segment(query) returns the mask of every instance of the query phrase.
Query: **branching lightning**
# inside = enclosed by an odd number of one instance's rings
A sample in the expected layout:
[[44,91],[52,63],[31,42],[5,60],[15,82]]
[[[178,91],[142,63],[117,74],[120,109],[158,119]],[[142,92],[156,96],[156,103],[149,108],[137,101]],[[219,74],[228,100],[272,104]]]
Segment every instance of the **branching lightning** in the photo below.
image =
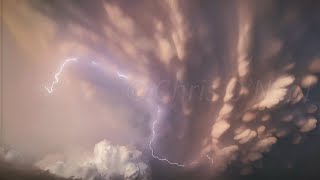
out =
[[[175,165],[181,167],[190,166],[200,163],[197,161],[192,161],[192,162],[187,164],[183,164],[176,162],[172,162],[169,160],[165,158],[160,158],[159,156],[155,155],[154,150],[152,146],[153,141],[155,140],[156,134],[156,130],[155,130],[158,123],[160,112],[160,108],[161,107],[157,106],[158,110],[157,111],[157,116],[153,122],[152,125],[152,134],[151,138],[149,142],[149,148],[151,152],[152,157],[160,161],[163,161],[169,163],[167,164]],[[55,84],[59,83],[59,77],[62,72],[63,71],[65,66],[70,62],[74,62],[78,60],[75,58],[68,58],[70,59],[66,59],[62,65],[60,67],[57,73],[55,74],[54,79],[55,79],[52,83],[50,87],[45,87],[45,88],[50,95],[53,92]],[[116,71],[116,73],[119,78],[125,79],[129,80],[128,76],[125,75],[120,73],[121,72]],[[213,158],[209,157],[211,156],[206,155],[206,156],[211,162],[213,165]],[[98,64],[94,61],[90,61],[93,65],[97,65]]]
[[45,88],[50,95],[53,91],[53,89],[56,83],[57,84],[59,81],[59,77],[63,70],[66,64],[68,64],[68,63],[73,61],[77,61],[77,59],[75,58],[69,58],[71,59],[66,59],[64,63],[60,66],[59,71],[55,74],[54,79],[56,80],[54,80],[49,88],[47,87],[45,87]]

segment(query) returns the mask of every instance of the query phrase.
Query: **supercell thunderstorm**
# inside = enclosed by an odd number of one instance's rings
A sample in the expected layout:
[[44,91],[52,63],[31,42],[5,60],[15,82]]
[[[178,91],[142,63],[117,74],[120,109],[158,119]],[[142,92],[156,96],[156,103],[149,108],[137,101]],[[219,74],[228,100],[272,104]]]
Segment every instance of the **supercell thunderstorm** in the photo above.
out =
[[[72,79],[82,79],[101,94],[106,93],[104,83],[111,83],[115,91],[120,91],[135,112],[147,114],[143,123],[132,118],[129,124],[145,134],[135,140],[136,144],[129,146],[103,139],[94,146],[93,153],[89,152],[84,156],[67,155],[63,158],[57,158],[49,154],[35,164],[40,168],[65,177],[77,177],[87,179],[151,179],[153,171],[157,171],[157,167],[171,167],[178,171],[197,171],[200,166],[209,179],[228,170],[229,167],[237,167],[242,175],[253,171],[252,164],[260,160],[282,139],[286,138],[293,144],[300,144],[308,133],[317,130],[319,111],[317,103],[309,94],[317,87],[320,70],[320,58],[316,48],[306,50],[302,43],[306,46],[319,43],[308,35],[314,33],[315,23],[305,23],[302,10],[292,7],[276,9],[280,5],[274,1],[259,3],[250,0],[221,3],[171,0],[159,1],[141,1],[127,4],[123,1],[95,1],[91,3],[84,1],[56,1],[52,2],[35,0],[25,5],[48,19],[52,24],[53,38],[63,31],[66,35],[61,40],[64,54],[82,57],[65,59],[54,74],[53,79],[45,89],[50,95],[63,86],[64,73],[72,67]],[[89,97],[97,101],[102,101],[97,94]],[[91,74],[97,75],[99,81],[92,80]],[[296,27],[295,33],[289,30]],[[45,98],[56,98],[56,96],[48,96]]]

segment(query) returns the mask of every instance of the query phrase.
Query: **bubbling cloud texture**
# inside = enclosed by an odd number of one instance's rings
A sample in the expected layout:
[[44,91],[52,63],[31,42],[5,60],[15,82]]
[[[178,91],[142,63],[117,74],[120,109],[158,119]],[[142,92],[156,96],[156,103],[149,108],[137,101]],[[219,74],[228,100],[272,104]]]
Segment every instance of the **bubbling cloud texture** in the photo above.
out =
[[[304,110],[311,103],[303,103],[305,89],[317,84],[317,77],[304,66],[298,67],[299,61],[294,58],[288,59],[282,53],[293,53],[284,48],[284,42],[292,37],[277,36],[275,32],[283,30],[267,27],[263,29],[264,25],[260,23],[266,19],[259,11],[265,6],[272,9],[278,4],[274,3],[259,5],[250,0],[242,2],[226,4],[220,3],[214,3],[217,7],[217,11],[207,14],[196,11],[207,4],[201,3],[178,1],[166,1],[144,2],[129,5],[121,1],[97,2],[89,6],[97,12],[85,11],[82,7],[85,3],[76,6],[73,2],[59,2],[52,4],[35,1],[34,7],[50,17],[54,18],[58,24],[67,24],[69,30],[73,33],[75,25],[95,38],[76,38],[82,43],[87,44],[89,49],[113,56],[118,67],[131,69],[127,75],[142,79],[144,85],[137,86],[142,97],[146,94],[146,87],[159,84],[160,80],[164,79],[174,84],[178,83],[184,89],[190,90],[187,84],[196,85],[203,80],[209,81],[207,90],[212,92],[210,100],[202,101],[195,95],[185,98],[183,93],[179,93],[172,97],[172,87],[158,89],[157,99],[158,103],[175,111],[168,111],[166,118],[162,122],[158,131],[159,153],[180,161],[184,161],[209,155],[214,158],[213,171],[219,171],[224,169],[233,161],[238,161],[245,165],[260,159],[264,153],[268,152],[278,139],[291,134],[302,134],[311,131],[316,127],[317,121],[315,116],[316,107],[309,111]],[[190,153],[183,150],[179,146],[192,148]],[[292,23],[298,19],[288,20],[284,19],[282,23]],[[168,140],[163,140],[164,134],[170,135]],[[181,157],[169,151],[183,153]],[[63,19],[55,12],[62,11]],[[210,17],[220,17],[209,22]],[[289,9],[288,13],[300,13]],[[168,146],[159,144],[164,141]]]
[[[171,160],[180,163],[196,161],[207,166],[208,171],[216,173],[223,171],[229,166],[238,165],[247,173],[252,163],[259,160],[283,137],[292,138],[292,143],[299,143],[302,136],[316,128],[318,119],[318,106],[308,98],[308,91],[318,84],[319,62],[319,54],[315,48],[310,48],[320,43],[313,38],[319,25],[312,17],[319,17],[319,13],[307,14],[307,8],[294,1],[291,6],[286,6],[286,2],[271,1],[259,3],[251,0],[228,2],[207,2],[170,0],[152,1],[143,0],[135,2],[113,1],[34,1],[26,4],[41,15],[52,20],[52,29],[68,37],[68,43],[79,44],[82,53],[91,55],[96,59],[101,59],[102,64],[113,72],[120,69],[128,78],[128,86],[135,90],[129,98],[147,99],[152,97],[152,106],[159,105],[165,109],[162,118],[158,123],[154,145],[156,153]],[[115,169],[116,173],[136,175],[135,165],[124,164],[128,169]],[[135,102],[133,106],[149,112],[149,105],[141,101]],[[103,94],[102,82],[87,80],[90,87],[100,87],[99,92]],[[106,165],[107,161],[97,153],[94,157],[98,156],[105,166],[118,166],[113,164]],[[120,151],[119,147],[110,147],[113,153]],[[101,169],[92,167],[88,168],[101,174]],[[154,120],[150,118],[146,122],[150,128]],[[57,32],[57,41],[64,41]],[[94,161],[96,167],[100,166],[100,162]],[[151,93],[150,89],[155,89],[157,93]],[[206,156],[213,158],[212,164]],[[58,165],[64,167],[65,163]]]
[[123,146],[116,146],[105,140],[96,144],[92,155],[85,154],[81,156],[67,155],[49,155],[37,163],[38,167],[44,170],[48,170],[52,173],[67,178],[72,177],[90,180],[98,179],[105,180],[120,178],[120,179],[133,180],[146,180],[150,179],[151,173],[147,163],[143,160],[141,152],[137,150]]

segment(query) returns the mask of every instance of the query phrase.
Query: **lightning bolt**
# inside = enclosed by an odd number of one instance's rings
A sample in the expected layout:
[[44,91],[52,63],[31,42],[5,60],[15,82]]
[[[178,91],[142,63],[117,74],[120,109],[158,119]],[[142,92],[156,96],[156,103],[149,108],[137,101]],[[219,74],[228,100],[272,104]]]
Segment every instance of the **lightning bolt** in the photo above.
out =
[[[168,164],[175,165],[180,167],[191,166],[199,163],[199,162],[195,160],[187,164],[181,164],[176,162],[172,162],[169,160],[165,158],[161,158],[154,154],[154,150],[152,146],[152,144],[156,136],[156,131],[155,133],[156,126],[158,122],[158,117],[157,117],[155,121],[153,122],[152,127],[152,134],[151,138],[149,142],[149,148],[151,152],[152,157],[160,161],[164,161],[168,163]],[[208,155],[205,156],[210,160],[211,160],[212,165],[213,163],[213,158],[212,158]],[[160,112],[160,108],[158,105],[158,115],[159,117]]]
[[[152,127],[152,134],[151,138],[149,142],[149,149],[151,150],[151,154],[153,157],[154,158],[159,160],[160,161],[164,161],[172,165],[176,165],[182,167],[186,166],[184,164],[180,164],[175,162],[172,162],[165,158],[160,158],[154,154],[154,149],[152,147],[152,143],[154,140],[156,135],[155,130],[156,126],[158,122],[158,116],[155,121],[153,122]],[[159,116],[160,110],[159,105],[158,107],[158,114]]]
[[122,74],[117,71],[118,72],[116,72],[119,77],[122,78],[128,79],[128,77],[127,76]]
[[205,156],[210,160],[211,160],[212,165],[213,163],[213,158],[208,155]]
[[71,59],[66,59],[62,65],[60,67],[57,73],[55,74],[54,79],[56,80],[54,80],[49,88],[47,87],[45,87],[45,88],[50,95],[53,91],[53,89],[56,83],[57,84],[59,81],[59,77],[63,70],[66,64],[68,64],[68,63],[73,61],[77,61],[77,59],[75,58],[69,58]]
[[[175,165],[180,167],[191,166],[200,162],[196,161],[192,161],[191,163],[186,164],[182,164],[177,162],[173,162],[165,158],[162,158],[156,155],[155,156],[154,150],[152,146],[153,141],[155,140],[156,134],[156,130],[155,130],[158,123],[159,118],[158,117],[160,113],[160,108],[158,105],[157,115],[157,119],[156,117],[154,122],[153,120],[152,127],[152,134],[151,138],[149,142],[149,148],[151,152],[152,157],[157,160],[166,162],[171,165]],[[62,65],[60,67],[57,73],[55,74],[54,79],[55,79],[52,83],[50,87],[45,87],[45,88],[50,95],[53,91],[55,84],[59,83],[59,77],[62,72],[67,64],[71,62],[75,62],[78,60],[75,58],[68,58],[70,59],[66,59]],[[116,71],[117,76],[120,78],[125,79],[129,79],[128,76],[125,75],[120,73],[121,72]],[[213,164],[213,158],[209,157],[211,156],[206,155],[206,156]],[[91,61],[92,66],[93,65],[97,65],[98,64],[94,61]]]

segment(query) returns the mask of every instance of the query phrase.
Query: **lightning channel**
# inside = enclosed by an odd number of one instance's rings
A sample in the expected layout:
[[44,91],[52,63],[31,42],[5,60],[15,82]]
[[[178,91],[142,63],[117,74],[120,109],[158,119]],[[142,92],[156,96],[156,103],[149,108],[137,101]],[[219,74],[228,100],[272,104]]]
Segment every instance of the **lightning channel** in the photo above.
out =
[[57,84],[59,81],[59,77],[63,70],[66,65],[67,64],[71,62],[74,62],[78,60],[75,58],[68,58],[70,59],[66,59],[62,65],[60,67],[57,73],[55,74],[54,79],[55,79],[52,83],[50,87],[45,87],[45,88],[50,95],[53,91],[55,84]]
[[205,156],[210,160],[211,160],[212,165],[213,163],[213,158],[208,155]]
[[116,72],[119,77],[122,78],[128,79],[128,76],[122,74],[117,71],[118,72]]
[[[155,120],[152,125],[152,134],[151,138],[149,142],[149,148],[151,152],[152,157],[160,161],[164,161],[168,163],[168,164],[175,165],[181,167],[191,166],[199,163],[199,162],[195,160],[187,164],[183,164],[175,162],[171,162],[171,161],[165,158],[160,158],[159,156],[155,155],[154,150],[152,146],[152,144],[156,136],[156,126],[158,122],[159,118],[158,119],[160,112],[160,107],[158,106],[157,116]],[[212,165],[213,163],[213,158],[212,158],[208,155],[205,156],[211,161]]]
[[[149,148],[151,152],[152,157],[157,160],[166,162],[171,165],[175,165],[181,167],[190,166],[200,163],[197,161],[193,161],[190,163],[186,164],[182,164],[177,162],[173,162],[169,160],[166,158],[162,158],[156,155],[152,146],[153,143],[156,137],[156,127],[158,123],[160,114],[160,108],[161,107],[157,106],[157,116],[153,122],[152,125],[152,133],[151,138],[149,142]],[[78,60],[75,58],[68,58],[70,59],[66,59],[57,72],[54,76],[54,81],[52,82],[50,87],[45,87],[45,88],[49,94],[53,93],[54,87],[58,82],[59,84],[59,78],[62,72],[67,64],[72,62],[76,62]],[[117,76],[120,78],[128,80],[129,79],[128,76],[125,75],[117,71],[116,72]],[[206,156],[213,164],[213,158],[209,157],[211,156],[206,155]],[[98,64],[94,61],[91,61],[92,65],[96,65]]]
[[182,167],[183,167],[186,165],[178,163],[169,161],[169,160],[165,158],[161,158],[154,154],[154,149],[152,148],[152,144],[155,138],[156,134],[155,129],[158,122],[158,117],[160,113],[160,108],[158,105],[157,117],[155,121],[153,122],[152,127],[152,134],[151,138],[149,142],[149,149],[151,150],[151,154],[153,157],[154,158],[159,160],[160,161],[164,161],[172,165],[176,165]]

